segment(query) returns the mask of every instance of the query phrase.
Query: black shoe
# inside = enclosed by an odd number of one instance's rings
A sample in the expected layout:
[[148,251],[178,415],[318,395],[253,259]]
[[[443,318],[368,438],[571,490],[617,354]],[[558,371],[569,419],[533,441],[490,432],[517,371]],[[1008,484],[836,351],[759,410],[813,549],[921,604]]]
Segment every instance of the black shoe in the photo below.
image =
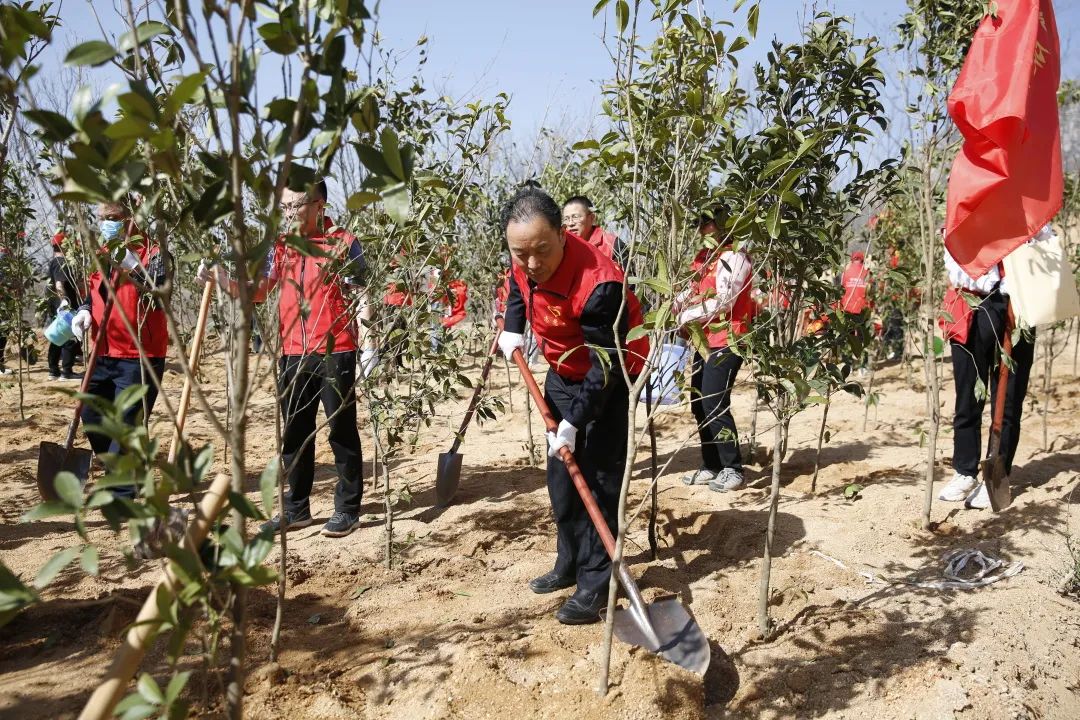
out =
[[570,597],[555,614],[556,619],[562,624],[575,625],[590,624],[600,620],[600,610],[606,606],[606,593],[584,593],[579,591]]
[[[286,531],[307,527],[314,523],[309,508],[298,512],[294,512],[286,511],[283,513],[286,519]],[[276,533],[280,531],[282,525],[281,514],[275,516],[260,526],[260,532],[267,532]]]
[[331,518],[324,526],[321,531],[322,534],[329,537],[343,537],[348,535],[360,525],[359,514],[344,512],[335,512]]
[[553,570],[529,582],[529,587],[534,593],[541,594],[545,594],[571,587],[576,585],[576,578],[564,576]]
[[60,375],[60,379],[66,381],[82,381],[82,375],[71,372],[65,372]]

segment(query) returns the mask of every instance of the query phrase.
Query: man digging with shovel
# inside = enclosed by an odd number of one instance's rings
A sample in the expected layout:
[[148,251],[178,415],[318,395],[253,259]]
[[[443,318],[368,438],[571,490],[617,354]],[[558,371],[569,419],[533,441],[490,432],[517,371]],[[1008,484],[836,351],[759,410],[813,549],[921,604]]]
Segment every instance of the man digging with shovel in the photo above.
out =
[[504,329],[497,344],[508,359],[524,345],[525,324],[528,320],[550,367],[545,382],[545,399],[558,423],[557,432],[548,432],[547,484],[557,531],[557,555],[554,569],[528,583],[533,592],[544,594],[575,586],[576,590],[555,615],[564,625],[596,622],[605,603],[612,562],[558,451],[566,446],[574,455],[609,528],[614,531],[627,447],[628,388],[623,378],[614,329],[616,321],[630,376],[641,373],[650,347],[645,337],[625,344],[626,332],[643,322],[638,299],[628,291],[625,309],[619,319],[623,290],[621,269],[598,249],[574,235],[561,231],[561,210],[552,198],[537,188],[528,187],[519,191],[503,208],[500,222],[513,260]]
[[[97,209],[102,245],[124,242],[123,253],[118,267],[112,274],[115,285],[115,301],[109,313],[110,298],[106,283],[110,281],[99,271],[89,277],[89,294],[72,320],[72,332],[80,342],[89,328],[96,330],[104,323],[105,327],[99,346],[94,348],[96,363],[83,384],[82,392],[113,401],[129,386],[141,384],[148,386],[143,401],[132,406],[124,413],[123,420],[131,426],[144,421],[152,411],[157,397],[157,388],[140,359],[140,345],[159,383],[163,375],[169,340],[165,314],[151,292],[166,282],[165,256],[133,222],[130,203],[102,203]],[[87,431],[87,438],[95,454],[121,452],[119,444],[105,435]],[[102,420],[97,410],[87,404],[82,410],[83,425],[95,425]],[[111,488],[114,497],[131,500],[137,495],[137,487],[132,485]],[[138,341],[130,333],[126,321],[139,334]]]

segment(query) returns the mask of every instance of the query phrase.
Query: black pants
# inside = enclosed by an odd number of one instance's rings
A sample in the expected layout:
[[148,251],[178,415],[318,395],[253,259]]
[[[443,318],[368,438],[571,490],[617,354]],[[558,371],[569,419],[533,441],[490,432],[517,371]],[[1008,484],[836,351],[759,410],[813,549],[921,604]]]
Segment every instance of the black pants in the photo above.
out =
[[695,353],[693,359],[691,406],[698,427],[703,465],[714,474],[728,467],[742,473],[742,466],[737,429],[731,411],[731,393],[744,358],[725,348],[711,350],[707,360]]
[[328,419],[329,441],[334,454],[338,478],[335,494],[335,512],[359,513],[362,494],[362,455],[357,423],[355,387],[356,377],[356,351],[320,355],[285,356],[280,359],[279,394],[284,423],[282,455],[283,465],[288,474],[289,490],[285,497],[286,511],[293,513],[309,511],[309,498],[314,478],[315,464],[315,449],[314,445],[318,406],[320,402]]
[[[988,390],[992,409],[998,388],[998,347],[1002,343],[1006,312],[1006,299],[996,291],[984,299],[974,312],[967,342],[963,344],[953,341],[951,345],[956,397],[953,425],[954,433],[953,467],[956,472],[977,478],[982,452],[981,428],[986,394],[977,397],[976,388],[977,380]],[[1001,453],[1004,457],[1006,468],[1010,473],[1019,440],[1021,418],[1034,352],[1034,343],[1022,337],[1014,346],[1012,356],[1014,364],[1008,378],[1001,439]]]
[[70,340],[61,346],[50,343],[48,351],[48,361],[49,371],[51,375],[61,375],[61,370],[65,374],[70,375],[73,371],[77,341]]
[[[577,579],[578,593],[597,593],[605,591],[610,575],[611,565],[609,557],[561,458],[548,458],[547,471],[547,485],[557,532],[557,557],[554,570],[561,575]],[[578,428],[575,458],[612,533],[616,531],[619,494],[625,465],[628,401],[628,391],[621,378],[612,377],[608,380],[618,384],[611,392],[601,413],[584,428]],[[549,370],[545,383],[545,399],[556,421],[561,421],[577,395],[581,383],[568,380]]]
[[[142,402],[136,403],[123,413],[123,422],[132,426],[144,423],[151,413],[157,397],[156,386],[139,359],[99,357],[87,388],[87,393],[103,398],[112,402],[126,389],[134,385],[146,384],[147,391]],[[118,443],[105,435],[88,431],[87,438],[95,454],[100,455],[107,452],[118,453],[122,450]],[[84,426],[96,425],[101,419],[100,412],[85,404],[81,415]],[[148,358],[159,383],[164,372],[165,358]],[[133,498],[137,493],[136,485],[125,487],[115,487],[111,489],[115,496]]]

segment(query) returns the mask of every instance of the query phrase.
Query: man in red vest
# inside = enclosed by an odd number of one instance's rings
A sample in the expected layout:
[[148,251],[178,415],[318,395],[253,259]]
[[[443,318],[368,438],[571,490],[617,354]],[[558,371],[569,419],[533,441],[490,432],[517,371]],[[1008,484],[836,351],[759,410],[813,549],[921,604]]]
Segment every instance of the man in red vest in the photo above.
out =
[[691,408],[697,423],[703,465],[682,479],[688,485],[708,485],[711,490],[723,492],[739,489],[744,483],[737,429],[730,409],[732,392],[743,358],[729,346],[730,337],[746,332],[755,312],[751,261],[747,252],[733,249],[730,237],[725,237],[718,225],[716,212],[701,216],[698,231],[707,244],[696,256],[692,265],[696,278],[693,290],[679,308],[679,322],[682,327],[692,324],[702,326],[710,351],[707,357],[693,356],[691,391]]
[[586,196],[578,195],[570,198],[564,203],[562,211],[563,226],[570,232],[585,240],[596,248],[609,259],[614,261],[620,268],[625,267],[624,246],[621,240],[615,235],[602,229],[596,225],[596,217],[591,201]]
[[865,253],[859,249],[850,254],[850,260],[841,277],[841,284],[844,293],[842,298],[840,307],[844,312],[856,315],[861,314],[871,307],[867,294],[871,278],[869,269],[864,266]]
[[627,295],[625,312],[619,313],[623,300],[623,271],[599,249],[561,228],[560,209],[551,197],[537,188],[525,187],[504,206],[500,222],[513,260],[504,329],[497,342],[507,358],[524,345],[524,329],[528,320],[550,367],[545,383],[545,399],[559,424],[557,432],[548,434],[547,484],[557,531],[557,556],[554,569],[528,583],[535,593],[547,593],[577,585],[577,589],[555,615],[564,624],[582,624],[597,621],[605,603],[612,564],[558,453],[564,445],[573,453],[610,528],[615,531],[618,501],[626,455],[628,389],[622,373],[622,361],[633,378],[642,372],[649,350],[647,337],[622,344],[625,349],[621,359],[616,345],[616,321],[620,339],[642,322],[641,307],[632,292]]
[[[158,393],[157,386],[163,375],[169,340],[165,315],[152,291],[165,283],[167,258],[155,244],[136,226],[132,217],[133,201],[129,199],[122,203],[101,203],[97,209],[99,229],[103,245],[122,246],[122,258],[117,268],[110,269],[111,263],[103,253],[102,260],[115,285],[115,303],[107,322],[104,338],[95,350],[97,361],[86,392],[113,402],[126,388],[140,384],[148,386],[142,401],[127,409],[122,419],[131,426],[144,422],[152,411]],[[109,296],[106,277],[96,270],[89,278],[89,293],[72,320],[72,332],[80,341],[88,331],[94,336],[101,323]],[[87,438],[95,454],[123,452],[120,444],[103,434],[87,431]],[[85,404],[82,413],[84,427],[100,423],[101,415],[91,404]],[[136,485],[112,487],[113,496],[132,500],[137,494]],[[138,339],[129,332],[128,326],[137,330]],[[149,370],[140,360],[140,354],[145,356]]]
[[[261,527],[275,532],[306,527],[313,523],[309,500],[314,478],[317,413],[320,402],[325,412],[338,478],[334,499],[335,512],[320,531],[328,537],[343,537],[359,526],[362,491],[362,454],[357,424],[355,387],[358,367],[367,376],[378,359],[368,335],[371,313],[365,292],[367,268],[359,241],[325,215],[327,192],[325,181],[317,180],[307,193],[285,189],[280,200],[287,228],[318,252],[302,253],[280,238],[268,256],[266,270],[255,293],[257,299],[279,286],[279,325],[282,348],[278,391],[283,419],[282,460],[290,484],[282,512]],[[218,281],[229,294],[236,294],[235,283],[218,271]]]

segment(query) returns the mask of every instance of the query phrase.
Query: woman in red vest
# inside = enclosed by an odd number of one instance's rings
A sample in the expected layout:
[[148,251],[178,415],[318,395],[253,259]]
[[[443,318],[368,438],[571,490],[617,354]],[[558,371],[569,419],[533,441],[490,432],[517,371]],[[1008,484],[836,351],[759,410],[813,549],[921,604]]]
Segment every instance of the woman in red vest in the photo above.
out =
[[[683,482],[689,485],[708,485],[712,490],[723,492],[740,488],[744,483],[737,430],[730,408],[731,393],[743,359],[729,347],[729,337],[746,331],[754,313],[751,261],[746,252],[732,249],[730,238],[720,237],[715,215],[702,215],[698,231],[708,246],[698,253],[691,266],[696,274],[696,283],[687,303],[680,308],[679,321],[682,327],[695,323],[703,328],[710,352],[705,359],[695,353],[693,364],[691,407],[697,423],[703,464],[700,468],[684,477]],[[719,247],[708,247],[710,238],[719,243]]]
[[[129,386],[143,384],[148,388],[142,402],[125,411],[124,421],[131,425],[144,422],[152,410],[157,396],[157,386],[139,356],[143,354],[158,383],[163,375],[169,340],[164,312],[152,292],[166,282],[165,258],[158,247],[136,226],[132,217],[133,200],[125,203],[102,203],[97,209],[102,245],[123,243],[123,257],[118,268],[110,271],[115,283],[115,304],[108,319],[104,338],[96,349],[97,361],[86,392],[112,402]],[[109,296],[105,277],[98,271],[89,276],[89,294],[72,320],[72,332],[80,341],[87,332],[95,333],[102,321]],[[123,452],[121,446],[104,434],[87,431],[87,438],[95,454]],[[101,415],[91,404],[85,404],[82,413],[83,426],[96,426],[101,420]],[[133,499],[138,492],[135,485],[111,488],[114,496]],[[138,340],[128,331],[129,325],[137,331]],[[109,267],[108,258],[103,256],[104,266]]]
[[[632,378],[641,373],[650,348],[646,337],[625,344],[626,333],[643,322],[638,299],[628,290],[625,311],[620,314],[623,298],[623,275],[618,266],[597,248],[561,228],[560,208],[551,197],[537,188],[527,187],[519,191],[503,209],[501,223],[513,261],[504,328],[498,343],[507,358],[524,345],[524,331],[527,320],[550,367],[545,383],[545,399],[559,424],[557,432],[548,434],[547,484],[557,531],[557,556],[554,569],[528,583],[535,593],[548,593],[577,585],[577,589],[555,615],[564,625],[596,622],[606,602],[611,562],[558,453],[564,445],[572,451],[610,528],[614,531],[627,447],[628,389],[621,370],[623,360]],[[616,341],[616,322],[624,353],[620,359]]]

